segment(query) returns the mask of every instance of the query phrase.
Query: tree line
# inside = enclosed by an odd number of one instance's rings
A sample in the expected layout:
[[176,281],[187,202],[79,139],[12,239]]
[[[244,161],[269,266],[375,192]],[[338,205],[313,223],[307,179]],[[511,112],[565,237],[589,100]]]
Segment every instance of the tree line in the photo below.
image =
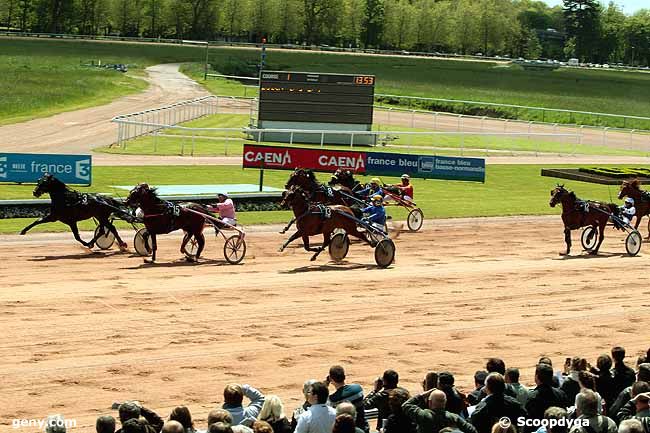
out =
[[594,0],[564,0],[563,6],[550,7],[541,1],[525,0],[0,0],[0,27],[18,31],[188,39],[258,42],[264,37],[270,43],[321,45],[467,54],[506,55],[511,57],[564,59],[577,58],[584,62],[646,65],[650,64],[650,8],[627,16],[616,4],[603,5]]

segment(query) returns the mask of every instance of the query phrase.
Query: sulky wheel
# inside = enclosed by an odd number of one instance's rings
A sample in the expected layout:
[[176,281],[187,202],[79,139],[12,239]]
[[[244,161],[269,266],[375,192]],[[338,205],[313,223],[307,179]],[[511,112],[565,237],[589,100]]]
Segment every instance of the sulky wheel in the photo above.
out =
[[197,240],[193,235],[189,240],[185,247],[185,255],[188,259],[192,259],[195,257],[198,250],[198,242]]
[[581,242],[582,246],[585,251],[589,252],[593,251],[597,243],[598,239],[598,233],[596,228],[592,226],[588,226],[582,231],[581,238]]
[[328,247],[330,256],[332,260],[337,262],[343,260],[347,256],[349,249],[350,242],[348,237],[346,233],[339,232],[333,235],[331,239]]
[[377,264],[380,268],[385,268],[389,266],[394,260],[395,254],[395,245],[391,239],[386,238],[379,241],[375,248],[375,260]]
[[137,254],[143,257],[151,256],[152,250],[150,240],[150,236],[146,228],[140,228],[136,233],[134,237],[134,248]]
[[105,226],[100,225],[96,227],[94,234],[94,238],[96,239],[95,244],[102,250],[107,250],[111,248],[115,241],[115,237],[113,233]]
[[231,264],[237,264],[241,262],[244,258],[246,253],[246,244],[244,238],[240,234],[236,234],[231,236],[227,238],[224,244],[224,256],[227,261]]
[[639,252],[641,248],[642,242],[642,237],[638,231],[634,230],[628,234],[627,239],[626,237],[625,245],[627,253],[631,256],[636,256]]
[[418,231],[422,227],[424,218],[423,213],[419,207],[410,211],[407,218],[407,224],[410,231],[414,232]]

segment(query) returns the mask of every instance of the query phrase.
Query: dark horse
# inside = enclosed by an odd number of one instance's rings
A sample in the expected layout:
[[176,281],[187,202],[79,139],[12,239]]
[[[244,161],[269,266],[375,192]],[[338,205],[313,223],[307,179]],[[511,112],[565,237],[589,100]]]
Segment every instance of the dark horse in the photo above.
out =
[[[623,182],[620,188],[618,198],[622,199],[627,196],[633,198],[636,211],[634,228],[637,229],[643,216],[650,214],[650,192],[640,189],[641,181],[638,179],[624,181]],[[646,239],[650,239],[650,219],[648,222],[648,229],[649,233]]]
[[328,185],[333,187],[338,186],[343,187],[352,192],[361,187],[360,182],[354,179],[354,175],[352,171],[344,169],[338,169],[331,177],[330,182],[329,180]]
[[[294,186],[284,193],[281,206],[291,208],[295,216],[297,231],[279,248],[280,253],[292,242],[298,238],[302,238],[305,250],[315,253],[310,260],[315,261],[318,256],[329,244],[334,230],[338,228],[344,229],[347,234],[358,238],[369,243],[373,243],[364,233],[359,232],[355,221],[344,214],[354,217],[353,211],[348,207],[341,205],[334,205],[312,204],[309,200],[309,193],[300,187]],[[309,237],[323,234],[323,243],[321,247],[310,248]]]
[[[156,259],[157,241],[156,235],[169,233],[181,228],[185,233],[181,246],[180,252],[185,255],[188,261],[197,262],[205,245],[205,239],[203,233],[205,218],[201,214],[210,215],[207,209],[195,203],[187,203],[182,206],[160,199],[155,190],[145,183],[141,183],[132,189],[125,203],[131,207],[140,207],[144,214],[143,221],[151,239],[152,259],[144,262],[154,263]],[[195,256],[190,255],[185,248],[193,235],[197,241],[197,251]]]
[[[49,214],[35,221],[23,229],[19,234],[24,235],[33,227],[45,223],[60,221],[69,226],[76,240],[88,248],[92,248],[99,237],[105,234],[104,230],[109,230],[115,237],[121,250],[125,250],[127,245],[120,237],[115,227],[111,221],[111,215],[118,212],[121,216],[128,215],[122,203],[111,198],[87,193],[80,193],[71,189],[52,175],[48,173],[43,175],[39,180],[33,192],[34,197],[39,197],[46,193],[50,194],[51,202]],[[82,240],[79,234],[77,222],[92,218],[96,219],[102,229],[98,231],[93,239],[89,243]]]
[[566,253],[560,253],[560,255],[569,255],[571,246],[571,230],[575,230],[583,227],[590,226],[598,230],[598,242],[596,246],[590,253],[596,255],[604,239],[604,231],[610,215],[618,213],[616,204],[606,204],[590,201],[584,201],[577,198],[574,192],[566,190],[563,185],[559,185],[551,191],[550,207],[555,207],[559,202],[562,206],[562,218],[564,225],[565,242],[567,246]]
[[[284,188],[288,190],[294,187],[299,187],[309,195],[309,200],[314,202],[335,205],[340,205],[348,207],[352,210],[357,217],[362,217],[359,206],[359,201],[355,199],[351,191],[347,189],[341,190],[336,189],[318,182],[312,170],[308,169],[296,168],[289,178]],[[295,221],[294,217],[280,233],[285,233]]]

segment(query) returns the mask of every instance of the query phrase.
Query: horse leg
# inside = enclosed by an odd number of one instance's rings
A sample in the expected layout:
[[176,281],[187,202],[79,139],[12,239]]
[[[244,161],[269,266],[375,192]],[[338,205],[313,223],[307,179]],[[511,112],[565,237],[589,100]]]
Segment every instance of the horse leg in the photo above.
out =
[[597,254],[602,243],[604,239],[604,233],[607,222],[607,220],[604,220],[606,221],[600,223],[598,227],[599,233],[599,239],[597,244],[595,248],[590,254],[595,255]]
[[118,243],[119,249],[123,252],[127,250],[127,243],[123,241],[118,232],[115,226],[110,220],[106,220],[103,224],[115,237]]
[[322,246],[320,248],[316,248],[315,251],[314,255],[311,257],[310,261],[315,261],[320,253],[329,245],[331,238],[331,232],[325,232],[324,231],[323,236],[324,237]]
[[186,250],[186,246],[189,241],[191,238],[192,234],[188,232],[185,232],[180,249],[180,252],[185,255],[187,256],[188,254]]
[[282,234],[286,233],[287,230],[293,225],[296,220],[296,218],[292,218],[289,222],[279,233]]
[[156,258],[157,244],[156,234],[152,233],[150,233],[152,256],[151,260],[145,259],[144,258],[145,263],[151,263],[151,264],[155,263]]
[[648,236],[645,238],[648,240],[650,240],[650,218],[649,216],[648,223]]
[[49,214],[33,222],[23,229],[20,233],[20,235],[24,235],[35,226],[45,223],[53,222],[57,220],[52,214]]
[[76,222],[72,222],[68,224],[72,232],[75,239],[87,248],[92,248],[92,244],[86,242],[81,239],[79,232],[78,227]]
[[204,248],[205,244],[205,237],[203,233],[197,233],[199,234],[195,234],[198,244],[197,251],[196,255],[194,259],[197,262]]
[[297,239],[303,236],[301,230],[299,230],[292,235],[291,235],[287,241],[280,247],[278,251],[281,252],[283,252],[286,247],[292,242]]
[[571,240],[571,231],[570,229],[565,227],[564,232],[565,241],[566,245],[566,253],[560,253],[560,255],[569,255],[572,243]]

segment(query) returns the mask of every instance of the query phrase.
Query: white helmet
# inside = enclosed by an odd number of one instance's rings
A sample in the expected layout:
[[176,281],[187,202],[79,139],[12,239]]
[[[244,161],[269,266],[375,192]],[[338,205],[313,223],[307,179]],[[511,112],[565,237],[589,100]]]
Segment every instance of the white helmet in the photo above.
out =
[[407,174],[403,174],[401,177],[401,179],[410,179],[410,176]]
[[632,205],[634,205],[634,199],[632,197],[628,197],[625,199],[625,203],[628,204],[628,203]]

